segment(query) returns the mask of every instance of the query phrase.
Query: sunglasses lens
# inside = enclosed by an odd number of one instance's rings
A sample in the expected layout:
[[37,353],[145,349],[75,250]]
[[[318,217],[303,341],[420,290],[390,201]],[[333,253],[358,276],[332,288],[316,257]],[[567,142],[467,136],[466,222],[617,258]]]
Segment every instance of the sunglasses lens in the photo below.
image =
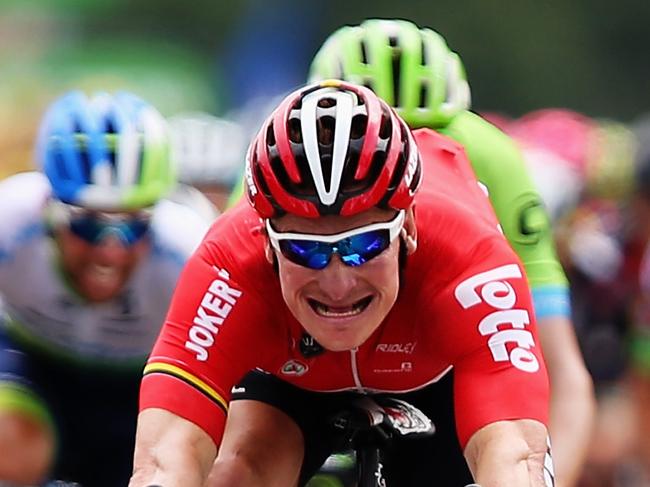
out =
[[384,251],[390,244],[389,230],[377,230],[355,235],[338,242],[337,247],[337,251],[341,257],[342,261],[347,265],[355,267],[364,264]]
[[136,242],[146,235],[149,230],[150,226],[149,220],[135,219],[124,225],[129,229],[131,239],[129,243],[134,243]]
[[328,244],[319,242],[303,240],[288,240],[280,240],[280,248],[283,255],[291,261],[302,266],[314,269],[322,269],[326,267],[330,260],[334,249]]
[[355,267],[364,264],[384,251],[390,244],[389,232],[385,230],[376,230],[355,235],[335,243],[326,243],[313,241],[292,239],[280,240],[280,248],[283,255],[293,262],[302,266],[317,270],[325,268],[329,263],[333,253],[337,252],[345,265]]
[[124,245],[132,245],[141,239],[149,231],[149,221],[141,219],[134,219],[117,222],[106,222],[89,215],[75,218],[70,221],[70,229],[74,234],[87,242],[94,244],[111,235],[117,236]]
[[93,243],[97,240],[103,230],[103,226],[96,219],[88,217],[81,217],[70,220],[70,230],[77,236],[88,242]]

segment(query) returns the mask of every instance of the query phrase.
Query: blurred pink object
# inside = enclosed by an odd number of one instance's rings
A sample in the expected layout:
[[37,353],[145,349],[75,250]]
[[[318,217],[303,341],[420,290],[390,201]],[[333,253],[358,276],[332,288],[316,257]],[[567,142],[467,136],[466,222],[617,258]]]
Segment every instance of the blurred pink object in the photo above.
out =
[[479,113],[480,116],[501,130],[507,133],[509,132],[509,126],[513,123],[514,119],[510,116],[502,112],[488,112]]
[[553,152],[573,166],[579,173],[584,174],[589,152],[589,146],[591,134],[597,127],[597,123],[589,117],[567,109],[555,108],[549,108],[531,112],[513,122],[508,124],[506,132],[523,145],[536,146]]

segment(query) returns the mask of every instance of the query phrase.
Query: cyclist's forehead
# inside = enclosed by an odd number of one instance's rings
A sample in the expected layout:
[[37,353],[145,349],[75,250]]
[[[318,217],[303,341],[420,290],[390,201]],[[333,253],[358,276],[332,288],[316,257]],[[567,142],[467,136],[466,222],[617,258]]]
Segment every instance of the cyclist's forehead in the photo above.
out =
[[307,218],[289,214],[283,216],[272,220],[273,228],[280,232],[289,232],[315,234],[320,234],[324,235],[335,234],[374,223],[389,221],[395,216],[395,211],[376,208],[373,208],[364,212],[349,216],[331,215],[314,218]]

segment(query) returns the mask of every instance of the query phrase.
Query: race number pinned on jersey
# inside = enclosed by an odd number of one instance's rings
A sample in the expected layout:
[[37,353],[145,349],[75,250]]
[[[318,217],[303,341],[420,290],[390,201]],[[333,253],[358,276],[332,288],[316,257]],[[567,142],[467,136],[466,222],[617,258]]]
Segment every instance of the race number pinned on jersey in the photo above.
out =
[[[455,290],[455,297],[460,304],[465,309],[484,303],[496,310],[490,313],[481,320],[478,326],[479,333],[483,336],[489,336],[488,343],[493,359],[497,362],[509,361],[513,366],[522,371],[532,373],[539,371],[539,363],[531,348],[535,346],[533,334],[525,328],[530,322],[529,312],[525,309],[516,309],[517,294],[507,279],[524,279],[523,275],[518,265],[514,264],[508,264],[473,276],[460,283]],[[502,327],[509,324],[509,328]]]

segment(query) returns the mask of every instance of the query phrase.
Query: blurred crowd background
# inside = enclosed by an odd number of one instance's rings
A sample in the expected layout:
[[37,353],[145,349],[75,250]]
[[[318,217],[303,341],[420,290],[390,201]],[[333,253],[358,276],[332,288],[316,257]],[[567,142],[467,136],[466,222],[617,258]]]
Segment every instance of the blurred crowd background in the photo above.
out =
[[30,162],[31,142],[42,110],[54,97],[69,88],[96,89],[128,88],[149,100],[167,116],[179,111],[202,109],[220,115],[246,106],[259,96],[281,94],[304,81],[310,59],[327,35],[342,24],[356,24],[369,17],[406,18],[439,31],[464,61],[471,84],[474,110],[494,110],[516,116],[543,106],[568,107],[590,115],[631,121],[650,105],[648,52],[650,44],[650,3],[638,0],[611,2],[603,0],[480,2],[470,0],[400,1],[383,0],[308,2],[297,0],[236,0],[231,2],[156,0],[1,0],[0,5],[0,146],[3,155],[0,167],[3,173]]
[[[305,82],[310,60],[324,39],[342,24],[357,24],[369,17],[404,18],[439,31],[464,61],[472,93],[472,107],[517,139],[528,156],[532,172],[553,217],[560,256],[571,280],[576,325],[582,349],[597,387],[601,410],[589,462],[582,483],[583,487],[640,485],[638,470],[650,470],[650,259],[645,259],[650,227],[650,4],[641,0],[600,0],[484,2],[473,0],[403,1],[373,0],[310,2],[295,0],[240,0],[231,2],[159,0],[0,0],[0,178],[32,167],[33,142],[42,112],[52,100],[68,89],[101,90],[127,89],[147,99],[172,121],[197,111],[229,120],[231,131],[217,143],[231,165],[220,183],[229,189],[238,179],[247,142],[276,98]],[[572,170],[547,171],[550,154]],[[537,131],[530,127],[550,113],[553,122]],[[538,112],[552,106],[570,111]]]

